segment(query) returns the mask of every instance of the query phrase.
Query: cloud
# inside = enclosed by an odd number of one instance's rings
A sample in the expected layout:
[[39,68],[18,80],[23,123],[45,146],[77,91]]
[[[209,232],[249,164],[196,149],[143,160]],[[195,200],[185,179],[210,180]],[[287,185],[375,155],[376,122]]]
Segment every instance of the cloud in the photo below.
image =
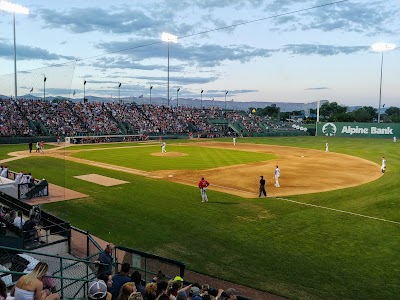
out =
[[[61,59],[72,60],[76,59],[72,56],[66,56],[53,53],[41,48],[22,45],[18,45],[17,50],[17,59],[20,60],[59,60]],[[14,58],[13,45],[5,43],[0,43],[0,52],[3,58],[13,60]]]
[[370,1],[367,6],[364,1],[347,1],[332,5],[324,5],[330,2],[320,0],[312,1],[303,1],[301,7],[298,0],[276,0],[266,6],[266,10],[276,14],[283,13],[289,13],[301,9],[311,8],[320,5],[321,7],[289,15],[273,18],[272,21],[275,26],[274,30],[289,31],[297,31],[320,30],[324,32],[338,31],[362,33],[366,35],[375,35],[384,33],[389,34],[395,34],[400,30],[398,19],[399,7],[390,6],[384,1]]
[[[186,77],[170,76],[170,85],[173,84],[183,85],[192,84],[204,84],[208,83],[213,82],[219,79],[218,77]],[[158,82],[167,83],[167,76],[163,77],[164,76],[135,76],[135,79],[139,79],[146,80],[150,82]]]
[[304,90],[326,90],[330,88],[327,87],[313,87],[309,88],[305,88]]
[[342,54],[346,54],[346,55],[355,53],[367,51],[371,48],[368,46],[339,46],[327,45],[305,44],[288,44],[283,47],[280,51],[287,52],[292,54],[305,55],[313,55],[330,56]]
[[[185,46],[179,43],[170,45],[170,60],[178,58],[182,62],[186,62],[203,67],[210,67],[219,66],[224,61],[239,61],[244,63],[258,57],[269,57],[275,52],[280,50],[257,48],[241,45],[232,45],[225,47],[216,44],[190,45]],[[131,40],[119,42],[117,41],[99,43],[96,47],[110,53],[118,52],[121,49],[130,49],[119,53],[119,54],[128,56],[135,61],[141,61],[153,58],[158,58],[165,59],[167,56],[167,45],[156,40]],[[145,47],[142,45],[150,45]]]

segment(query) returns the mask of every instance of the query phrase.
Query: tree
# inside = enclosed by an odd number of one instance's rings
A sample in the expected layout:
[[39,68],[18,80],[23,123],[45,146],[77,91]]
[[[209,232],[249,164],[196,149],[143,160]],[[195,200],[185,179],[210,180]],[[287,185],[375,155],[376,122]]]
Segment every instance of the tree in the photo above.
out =
[[347,112],[347,107],[343,106],[341,106],[336,102],[331,102],[333,103],[325,102],[320,108],[320,114],[329,121],[335,121],[335,115],[337,115],[342,114]]

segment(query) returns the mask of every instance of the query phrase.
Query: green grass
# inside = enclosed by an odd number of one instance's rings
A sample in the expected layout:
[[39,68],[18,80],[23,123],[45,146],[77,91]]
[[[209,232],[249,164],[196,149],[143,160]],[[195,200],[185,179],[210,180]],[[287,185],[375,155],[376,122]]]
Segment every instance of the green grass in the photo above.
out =
[[[26,150],[27,153],[29,153],[29,149],[28,144],[9,144],[11,145],[6,144],[2,144],[1,146],[0,144],[0,160],[5,159],[10,157],[12,157],[8,155],[8,153],[17,151],[21,151]],[[55,146],[47,144],[46,143],[44,147],[46,151],[46,149],[49,149],[54,148]],[[33,151],[35,151],[35,143],[33,146]]]
[[[108,241],[182,261],[191,269],[294,299],[399,299],[400,281],[400,224],[392,223],[271,198],[265,199],[246,199],[209,190],[210,203],[201,203],[198,188],[79,164],[45,157],[34,157],[9,163],[12,169],[30,169],[36,177],[44,177],[54,183],[91,195],[87,198],[48,204],[44,208]],[[400,145],[387,140],[329,138],[330,150],[360,157],[379,163],[383,154],[387,160],[387,173],[379,180],[357,187],[328,192],[288,197],[288,199],[393,221],[400,222],[400,202],[398,198],[400,175]],[[239,144],[245,142],[283,145],[324,150],[326,138],[305,137],[289,138],[238,139]],[[73,178],[73,176],[94,173],[129,181],[129,184],[111,187],[105,187]],[[149,164],[156,163],[141,153],[142,148],[125,149],[127,166],[135,151],[139,151],[141,159]],[[113,153],[119,149],[110,149],[103,153]]]
[[242,164],[268,160],[277,157],[273,154],[270,154],[221,149],[208,148],[204,147],[181,146],[172,144],[167,146],[167,152],[179,152],[186,156],[167,157],[169,156],[152,156],[153,153],[160,153],[161,149],[160,145],[134,148],[125,148],[90,151],[84,151],[71,155],[75,157],[122,166],[148,171],[159,170],[200,170],[219,167]]

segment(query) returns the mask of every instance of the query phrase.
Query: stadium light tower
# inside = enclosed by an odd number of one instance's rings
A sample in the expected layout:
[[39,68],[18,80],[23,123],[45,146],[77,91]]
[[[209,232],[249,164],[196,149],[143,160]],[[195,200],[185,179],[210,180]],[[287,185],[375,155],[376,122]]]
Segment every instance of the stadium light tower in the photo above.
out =
[[201,90],[201,109],[203,107],[202,102],[202,95],[204,91],[203,90],[202,88]]
[[227,107],[226,106],[226,97],[228,93],[228,91],[225,91],[225,111]]
[[120,97],[120,90],[121,84],[119,81],[118,90],[118,96],[119,104],[121,102]]
[[42,100],[46,101],[46,81],[47,79],[45,75],[44,76],[44,99]]
[[13,15],[13,28],[14,48],[14,77],[15,101],[17,101],[17,71],[16,52],[16,38],[15,19],[15,15],[16,13],[29,15],[29,9],[20,5],[12,3],[5,1],[0,1],[0,10],[12,13]]
[[380,87],[379,96],[378,115],[378,123],[380,123],[381,111],[381,103],[382,89],[382,85],[383,65],[383,54],[384,52],[393,50],[397,47],[396,46],[395,44],[383,43],[376,43],[372,45],[372,50],[376,52],[381,52],[381,58],[380,77]]
[[178,87],[177,90],[177,108],[179,105],[178,106],[178,101],[179,97],[178,99],[178,94],[180,90],[180,87]]
[[178,41],[178,37],[174,35],[164,32],[163,32],[161,37],[162,41],[167,42],[168,44],[168,79],[167,86],[168,92],[167,90],[168,107],[169,105],[170,100],[169,93],[169,55],[169,48],[170,42],[177,43]]
[[83,103],[87,102],[86,101],[85,94],[85,87],[87,82],[86,81],[85,79],[84,81],[84,92]]
[[154,86],[150,85],[150,103],[149,103],[151,106],[151,94],[153,87]]

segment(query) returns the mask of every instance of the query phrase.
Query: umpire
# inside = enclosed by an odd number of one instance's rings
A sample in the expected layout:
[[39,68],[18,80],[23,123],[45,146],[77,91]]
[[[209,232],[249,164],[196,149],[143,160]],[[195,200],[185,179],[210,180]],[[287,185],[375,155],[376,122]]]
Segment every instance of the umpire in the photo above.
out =
[[266,182],[263,176],[261,174],[260,179],[259,195],[258,197],[261,197],[261,194],[264,194],[265,198],[267,195],[265,188],[265,184]]

